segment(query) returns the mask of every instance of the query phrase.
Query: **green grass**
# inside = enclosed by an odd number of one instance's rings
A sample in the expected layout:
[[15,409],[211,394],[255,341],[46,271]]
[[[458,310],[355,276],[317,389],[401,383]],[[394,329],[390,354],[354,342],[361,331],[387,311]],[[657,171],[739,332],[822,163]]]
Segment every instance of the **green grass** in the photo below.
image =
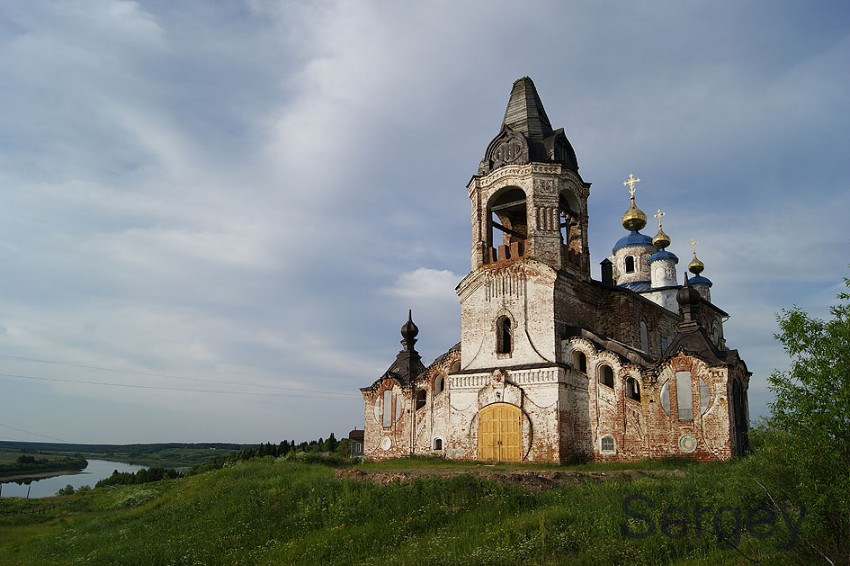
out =
[[[747,462],[692,466],[676,476],[609,476],[603,481],[577,481],[547,490],[530,490],[476,473],[439,476],[418,475],[408,481],[383,484],[338,478],[331,467],[265,458],[186,478],[149,484],[98,489],[82,494],[38,500],[0,500],[0,564],[472,564],[686,564],[749,563],[747,558],[770,563],[787,563],[791,556],[780,547],[788,541],[782,528],[762,541],[744,533],[736,550],[719,550],[710,518],[705,520],[702,537],[692,531],[678,540],[657,533],[645,538],[625,538],[620,528],[625,522],[635,531],[646,525],[623,514],[624,497],[640,493],[658,504],[648,512],[657,527],[663,508],[672,505],[692,510],[695,504],[716,509],[725,505],[748,509],[767,501],[764,492],[751,480]],[[382,471],[419,469],[476,470],[532,470],[538,467],[485,466],[419,458],[361,465],[359,469]],[[44,514],[8,514],[42,509]],[[657,464],[666,470],[676,465],[669,462]]]

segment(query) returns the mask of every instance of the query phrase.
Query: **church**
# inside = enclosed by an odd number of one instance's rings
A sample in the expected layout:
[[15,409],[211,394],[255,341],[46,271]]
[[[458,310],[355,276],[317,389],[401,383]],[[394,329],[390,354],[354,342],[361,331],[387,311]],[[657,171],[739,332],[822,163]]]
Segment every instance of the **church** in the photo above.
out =
[[500,130],[487,147],[477,171],[466,187],[471,207],[471,271],[456,285],[462,313],[460,341],[426,367],[415,348],[418,330],[411,315],[401,329],[402,349],[384,374],[361,391],[364,402],[363,456],[373,460],[420,454],[479,461],[542,462],[618,461],[677,456],[706,460],[724,460],[743,455],[748,447],[748,388],[750,373],[737,351],[727,347],[722,328],[728,314],[711,302],[711,284],[693,246],[693,257],[680,283],[677,256],[667,249],[672,241],[662,228],[663,212],[654,213],[659,228],[654,237],[644,233],[648,216],[636,205],[637,178],[630,174],[625,182],[632,199],[621,221],[625,231],[601,266],[601,281],[591,279],[588,237],[588,202],[591,184],[582,180],[575,151],[562,128],[553,130],[532,80],[525,76],[514,83]]

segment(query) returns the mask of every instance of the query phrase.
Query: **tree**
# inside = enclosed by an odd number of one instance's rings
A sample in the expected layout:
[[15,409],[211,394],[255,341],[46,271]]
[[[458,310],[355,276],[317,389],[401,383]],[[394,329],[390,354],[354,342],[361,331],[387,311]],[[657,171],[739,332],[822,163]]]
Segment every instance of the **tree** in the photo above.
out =
[[335,433],[334,435],[333,431],[325,442],[324,450],[330,452],[335,452],[336,449],[339,443],[335,437]]
[[[850,302],[850,292],[838,293],[839,304],[830,308],[831,319],[823,320],[812,317],[798,307],[782,311],[778,316],[780,331],[776,336],[791,359],[789,371],[775,371],[768,379],[775,397],[769,425],[776,434],[775,454],[787,473],[784,480],[787,492],[793,493],[806,508],[811,534],[822,547],[817,549],[828,556],[840,557],[843,562],[850,560]],[[850,289],[850,279],[844,279],[845,285]]]
[[350,457],[350,441],[348,438],[344,438],[338,442],[335,452],[340,457],[346,458]]

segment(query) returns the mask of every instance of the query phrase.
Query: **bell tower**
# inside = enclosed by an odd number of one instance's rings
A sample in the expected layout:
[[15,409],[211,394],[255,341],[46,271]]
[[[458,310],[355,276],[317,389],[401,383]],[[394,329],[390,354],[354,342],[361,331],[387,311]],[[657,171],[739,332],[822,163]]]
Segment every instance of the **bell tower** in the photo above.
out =
[[499,133],[488,145],[477,172],[467,186],[471,207],[472,242],[471,271],[457,287],[462,309],[462,368],[466,371],[498,367],[510,368],[525,364],[558,364],[560,335],[563,331],[561,300],[571,292],[562,292],[564,286],[576,281],[590,282],[587,203],[590,185],[581,179],[575,153],[562,128],[554,131],[532,80],[526,76],[514,82]]
[[472,229],[473,243],[471,263],[472,270],[495,264],[517,261],[521,258],[538,260],[557,270],[564,269],[586,279],[590,278],[587,227],[587,201],[590,185],[583,182],[579,174],[575,153],[562,128],[553,130],[532,80],[525,76],[514,83],[500,131],[488,146],[477,173],[470,182],[467,188],[472,207]]

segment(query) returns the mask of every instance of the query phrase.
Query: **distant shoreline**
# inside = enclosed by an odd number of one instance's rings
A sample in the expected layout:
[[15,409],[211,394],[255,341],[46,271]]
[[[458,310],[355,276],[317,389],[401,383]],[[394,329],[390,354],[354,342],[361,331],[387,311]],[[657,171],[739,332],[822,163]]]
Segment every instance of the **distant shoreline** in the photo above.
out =
[[56,470],[52,471],[47,471],[35,473],[24,474],[2,477],[0,477],[0,483],[18,482],[30,480],[37,480],[66,475],[74,475],[82,472],[84,470]]

